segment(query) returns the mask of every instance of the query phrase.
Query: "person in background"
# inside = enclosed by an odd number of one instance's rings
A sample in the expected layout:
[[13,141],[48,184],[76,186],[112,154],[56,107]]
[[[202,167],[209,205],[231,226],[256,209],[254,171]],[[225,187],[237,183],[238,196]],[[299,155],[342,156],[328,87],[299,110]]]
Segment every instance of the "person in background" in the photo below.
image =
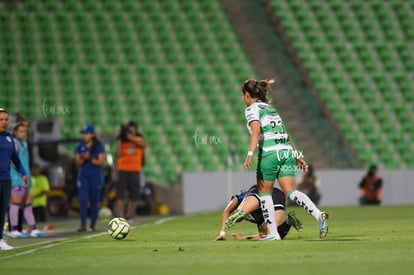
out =
[[0,107],[0,250],[10,250],[14,248],[8,244],[3,238],[3,234],[5,218],[10,199],[11,189],[11,178],[10,174],[11,162],[15,166],[20,173],[25,186],[27,186],[29,182],[24,168],[16,152],[12,135],[9,133],[7,131],[9,124],[9,113],[4,109]]
[[[46,237],[47,234],[38,230],[33,213],[32,204],[32,198],[30,193],[30,189],[32,185],[29,163],[30,158],[28,144],[27,140],[28,136],[28,128],[26,123],[22,123],[19,121],[12,127],[14,138],[15,149],[23,166],[27,172],[29,184],[25,186],[25,183],[14,166],[12,166],[10,172],[12,184],[11,197],[11,201],[9,210],[9,214],[11,230],[8,235],[13,238],[29,237]],[[23,210],[23,215],[30,228],[30,234],[26,232],[18,230],[19,218],[19,210],[22,206]]]
[[[10,119],[14,119],[14,122],[10,121],[9,125],[11,124],[14,126],[18,124],[20,124],[29,129],[29,123],[19,112],[15,112],[10,118]],[[23,230],[24,212],[24,206],[20,206],[18,213],[18,221],[17,230],[20,232],[24,231]],[[8,219],[10,222],[10,215],[8,210],[7,215],[8,215]],[[9,224],[9,231],[12,231],[10,223]],[[28,150],[30,153],[30,144],[28,144]],[[9,132],[13,133],[13,129],[9,129]],[[30,181],[31,177],[29,177]],[[26,233],[23,234],[27,235]],[[29,172],[31,171],[26,171]]]
[[371,165],[368,170],[367,174],[363,177],[359,185],[360,190],[361,188],[360,205],[380,205],[382,197],[382,184],[383,186],[382,178],[377,175],[377,165]]
[[298,184],[297,189],[298,190],[304,193],[313,201],[315,205],[318,205],[321,197],[321,195],[318,189],[319,182],[317,177],[315,176],[314,169],[313,165],[308,165],[308,169],[303,176],[302,181]]
[[99,200],[101,196],[102,188],[104,180],[103,172],[103,168],[105,156],[105,149],[102,143],[97,138],[95,134],[95,128],[91,125],[86,125],[82,128],[81,132],[83,139],[76,149],[75,158],[75,162],[78,169],[78,176],[77,181],[80,215],[81,225],[77,232],[87,232],[86,225],[88,206],[88,202],[90,205],[90,231],[95,231],[95,226],[98,214],[99,206]]
[[42,174],[39,165],[34,164],[31,166],[32,182],[32,187],[30,190],[32,197],[32,203],[33,211],[35,218],[35,222],[46,222],[47,218],[46,210],[47,206],[47,195],[50,190],[50,186],[48,178]]
[[[125,217],[130,222],[134,222],[134,207],[135,203],[139,197],[141,172],[145,162],[144,150],[146,146],[146,143],[138,131],[138,125],[131,121],[126,126],[121,126],[121,132],[118,139],[118,145],[116,153],[118,158],[117,163],[118,181],[116,185],[116,214],[121,217]],[[126,195],[126,191],[128,191],[128,198],[126,210],[126,214],[124,216],[124,202]]]

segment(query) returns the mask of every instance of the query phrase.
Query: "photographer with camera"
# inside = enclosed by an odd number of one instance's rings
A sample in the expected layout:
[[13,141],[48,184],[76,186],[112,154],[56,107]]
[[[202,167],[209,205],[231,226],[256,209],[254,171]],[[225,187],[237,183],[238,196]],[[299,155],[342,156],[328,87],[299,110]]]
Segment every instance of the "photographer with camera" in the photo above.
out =
[[360,201],[360,205],[380,205],[382,196],[382,186],[383,184],[382,179],[377,173],[377,165],[371,165],[368,170],[367,173],[363,178],[359,184],[359,188],[361,189]]
[[[141,172],[143,167],[145,164],[145,156],[144,151],[146,144],[142,136],[138,131],[138,124],[132,121],[131,121],[126,125],[121,125],[121,130],[118,139],[118,145],[116,153],[117,155],[117,163],[118,181],[116,185],[116,212],[117,216],[126,218],[131,222],[135,216],[134,209],[135,203],[139,197],[140,183]],[[124,216],[124,201],[126,197],[126,192],[128,192],[128,199],[126,207],[126,213]]]

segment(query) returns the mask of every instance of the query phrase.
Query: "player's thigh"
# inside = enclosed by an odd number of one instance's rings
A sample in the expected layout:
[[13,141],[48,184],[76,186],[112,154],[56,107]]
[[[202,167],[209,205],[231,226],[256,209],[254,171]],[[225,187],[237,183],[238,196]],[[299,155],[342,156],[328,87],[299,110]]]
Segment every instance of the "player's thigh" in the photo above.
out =
[[[256,173],[257,179],[257,181],[270,182],[273,184],[278,175],[279,159],[278,161],[277,153],[276,151],[272,151],[268,152],[260,151],[258,157],[258,161]],[[260,184],[259,187],[260,189]],[[272,191],[271,189],[270,192]]]
[[278,163],[278,169],[277,179],[279,180],[280,178],[287,177],[295,177],[295,174],[297,170],[296,161],[297,160],[293,157],[288,157],[290,158],[282,158]]
[[29,192],[28,194],[25,198],[25,204],[27,205],[32,203],[32,197]]
[[256,210],[259,206],[259,200],[256,196],[252,195],[250,195],[245,197],[239,207],[239,209],[243,210],[247,214],[248,214]]
[[20,186],[16,186],[18,187],[14,187],[11,189],[10,198],[10,202],[14,204],[19,204],[24,202],[25,194],[25,192],[24,187]]
[[295,189],[296,185],[296,181],[294,176],[285,176],[278,179],[279,185],[285,195],[286,195],[291,191]]
[[274,185],[274,181],[270,181],[260,180],[258,179],[257,183],[259,195],[261,193],[272,193]]

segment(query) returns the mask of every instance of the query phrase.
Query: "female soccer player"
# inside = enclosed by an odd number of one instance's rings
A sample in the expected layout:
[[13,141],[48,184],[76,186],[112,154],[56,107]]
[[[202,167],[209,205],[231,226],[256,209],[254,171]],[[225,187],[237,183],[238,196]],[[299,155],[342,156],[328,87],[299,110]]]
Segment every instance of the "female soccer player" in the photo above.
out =
[[[249,190],[238,195],[234,195],[224,210],[222,216],[220,233],[216,238],[216,240],[226,240],[226,228],[229,228],[238,222],[244,219],[256,224],[258,228],[258,234],[251,236],[245,236],[235,233],[232,234],[232,238],[239,240],[259,240],[263,238],[267,235],[267,226],[264,221],[262,210],[260,207],[260,197],[258,193],[257,185],[253,185]],[[282,191],[276,188],[273,188],[272,196],[274,201],[275,219],[278,226],[278,232],[282,239],[286,236],[289,231],[291,226],[294,226],[298,231],[302,231],[303,229],[302,223],[296,218],[294,212],[290,212],[286,221],[285,216],[286,200]],[[236,215],[232,215],[233,219],[227,221],[227,219],[233,211]]]
[[5,242],[3,238],[3,233],[5,217],[10,198],[11,187],[10,166],[11,162],[17,167],[23,179],[25,185],[27,185],[28,181],[25,170],[22,165],[19,159],[17,154],[14,149],[14,144],[12,135],[6,131],[8,127],[9,123],[9,113],[4,109],[0,107],[0,250],[10,250],[14,248]]
[[29,154],[27,138],[27,124],[18,122],[13,129],[15,149],[24,168],[27,172],[27,176],[29,181],[28,185],[25,184],[15,167],[12,166],[10,171],[12,184],[11,197],[11,202],[9,210],[9,216],[11,229],[9,236],[13,238],[29,237],[29,233],[18,231],[19,215],[19,209],[23,204],[23,215],[31,230],[30,235],[32,237],[47,237],[46,233],[42,232],[37,229],[32,207],[32,198],[29,190],[32,184],[29,163]]
[[104,182],[103,171],[103,167],[105,155],[105,150],[103,145],[96,137],[94,127],[91,125],[85,125],[81,131],[83,135],[83,140],[77,147],[75,155],[75,163],[79,169],[77,182],[78,190],[80,212],[81,226],[78,230],[78,232],[86,232],[86,225],[88,202],[90,203],[90,230],[94,232],[99,208],[99,201],[103,183]]
[[295,175],[296,165],[300,167],[306,167],[306,163],[302,158],[297,158],[298,154],[286,131],[280,116],[274,107],[269,104],[268,93],[274,80],[269,81],[265,80],[258,81],[254,80],[246,80],[242,86],[242,97],[246,107],[245,113],[248,129],[251,135],[247,156],[243,166],[246,170],[251,167],[253,153],[258,145],[259,149],[257,169],[257,183],[261,200],[261,205],[264,218],[268,226],[270,233],[265,240],[281,240],[276,227],[272,196],[271,196],[275,179],[277,179],[282,190],[287,197],[300,206],[317,220],[319,229],[319,234],[321,238],[325,238],[328,231],[328,214],[320,211],[310,199],[303,193],[295,189]]

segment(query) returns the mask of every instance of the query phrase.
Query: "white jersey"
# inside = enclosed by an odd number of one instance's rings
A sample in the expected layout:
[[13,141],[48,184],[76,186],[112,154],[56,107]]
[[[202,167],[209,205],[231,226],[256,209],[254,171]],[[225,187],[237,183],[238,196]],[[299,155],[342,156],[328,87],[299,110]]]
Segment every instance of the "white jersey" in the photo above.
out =
[[250,123],[253,121],[259,121],[260,125],[260,133],[259,148],[266,152],[275,150],[288,149],[292,150],[291,144],[288,139],[288,134],[287,134],[281,118],[280,116],[274,107],[266,103],[258,101],[247,107],[245,111],[245,115],[247,122],[247,127],[251,135],[251,130]]

